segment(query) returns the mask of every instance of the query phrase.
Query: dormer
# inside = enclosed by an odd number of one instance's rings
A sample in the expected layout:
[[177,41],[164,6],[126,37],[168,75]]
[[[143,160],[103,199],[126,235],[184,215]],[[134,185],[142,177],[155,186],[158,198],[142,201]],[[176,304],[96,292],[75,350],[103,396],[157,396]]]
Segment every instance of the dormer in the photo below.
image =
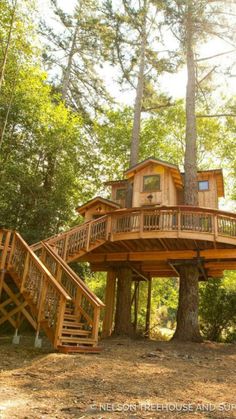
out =
[[220,197],[224,197],[224,189],[223,174],[221,169],[215,169],[217,170],[212,170],[198,171],[198,196],[199,206],[211,208],[219,208],[218,202]]
[[120,205],[117,203],[112,201],[98,196],[92,199],[85,204],[77,208],[76,209],[79,214],[83,217],[84,217],[84,222],[89,221],[89,220],[98,218],[112,211],[116,210],[120,208]]
[[175,165],[153,158],[149,158],[134,166],[125,172],[124,174],[127,179],[127,182],[131,182],[133,185],[133,202],[132,206],[135,207],[155,205],[177,205],[177,191],[183,189],[183,182],[179,168]]
[[111,186],[111,200],[116,203],[119,204],[120,207],[123,208],[125,207],[126,191],[127,185],[127,180],[125,179],[121,179],[123,180],[110,181],[105,183],[106,186]]

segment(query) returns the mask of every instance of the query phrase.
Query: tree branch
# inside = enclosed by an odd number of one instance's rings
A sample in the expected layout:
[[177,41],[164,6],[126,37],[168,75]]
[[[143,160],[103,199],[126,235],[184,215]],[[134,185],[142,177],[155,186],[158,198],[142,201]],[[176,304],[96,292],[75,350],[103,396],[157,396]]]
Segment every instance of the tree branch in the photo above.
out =
[[194,60],[197,62],[199,62],[212,59],[220,56],[229,54],[236,51],[236,49],[235,49],[225,52],[213,55],[214,56],[205,57]]
[[236,114],[232,114],[222,113],[222,114],[202,115],[200,114],[195,116],[198,118],[211,118],[226,117],[236,117]]

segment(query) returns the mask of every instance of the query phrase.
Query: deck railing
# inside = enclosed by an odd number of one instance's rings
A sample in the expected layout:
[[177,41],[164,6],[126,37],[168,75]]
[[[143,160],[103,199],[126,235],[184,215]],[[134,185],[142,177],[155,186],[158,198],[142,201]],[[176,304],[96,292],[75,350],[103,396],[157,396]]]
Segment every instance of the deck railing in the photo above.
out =
[[37,320],[36,322],[39,326],[43,323],[47,333],[54,347],[58,345],[61,333],[66,304],[71,299],[68,294],[49,271],[38,258],[19,234],[15,232],[13,238],[10,254],[8,261],[7,269],[14,277],[18,285],[20,290],[27,299],[34,314]]
[[127,233],[141,233],[165,231],[194,232],[212,234],[216,237],[219,235],[231,237],[236,237],[236,214],[229,215],[212,210],[194,207],[178,206],[180,207],[173,207],[156,209],[156,208],[124,210],[117,211],[110,215],[112,222],[112,234],[114,239],[116,234]]
[[[158,232],[179,232],[180,235],[185,232],[212,235],[214,240],[219,236],[232,238],[236,238],[236,214],[229,214],[225,212],[212,209],[187,206],[175,206],[171,207],[149,208],[138,208],[117,210],[98,219],[87,222],[68,231],[47,239],[47,243],[54,248],[61,258],[67,261],[73,260],[85,253],[93,249],[96,243],[101,240],[117,240],[121,234],[129,233],[133,234],[136,233],[149,235],[145,233]],[[42,248],[42,244],[37,244],[31,248],[38,251]]]

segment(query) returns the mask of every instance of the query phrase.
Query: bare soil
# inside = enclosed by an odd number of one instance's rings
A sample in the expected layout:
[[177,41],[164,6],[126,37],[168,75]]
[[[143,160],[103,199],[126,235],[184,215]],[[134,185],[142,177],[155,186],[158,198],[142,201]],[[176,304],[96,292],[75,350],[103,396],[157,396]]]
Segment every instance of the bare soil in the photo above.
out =
[[217,344],[208,342],[201,344],[184,344],[143,340],[134,340],[119,338],[110,338],[101,342],[104,349],[100,354],[77,354],[67,355],[56,353],[49,348],[34,349],[32,338],[22,339],[20,345],[12,345],[8,339],[0,338],[0,418],[23,418],[27,419],[50,418],[97,418],[173,418],[177,417],[196,418],[236,418],[236,345]]

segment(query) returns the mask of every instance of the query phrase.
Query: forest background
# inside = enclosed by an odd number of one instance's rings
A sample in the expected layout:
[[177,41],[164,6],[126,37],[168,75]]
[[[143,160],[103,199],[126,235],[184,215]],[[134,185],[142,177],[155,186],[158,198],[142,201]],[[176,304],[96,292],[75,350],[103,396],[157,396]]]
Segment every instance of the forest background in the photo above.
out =
[[[63,3],[58,1],[0,0],[0,11],[0,223],[2,227],[18,230],[30,244],[82,222],[74,209],[96,195],[110,197],[104,182],[120,178],[129,165],[134,110],[133,105],[137,83],[141,36],[140,21],[142,1],[128,0],[105,1],[99,0],[78,0],[68,9],[63,9]],[[236,51],[235,28],[236,11],[232,1],[222,1],[215,11],[218,15],[218,28],[213,30],[209,22],[209,30],[197,54],[197,105],[198,169],[224,168],[226,199],[221,202],[221,208],[235,210],[236,188],[236,99],[234,86]],[[177,164],[183,170],[185,140],[185,81],[186,64],[178,35],[171,23],[171,10],[179,13],[182,1],[153,1],[150,5],[149,25],[142,106],[139,161],[151,156]],[[228,271],[224,277],[200,285],[200,316],[202,332],[207,339],[232,341],[236,340],[236,273]],[[152,335],[168,338],[174,329],[178,297],[178,282],[175,278],[165,279],[158,278],[153,281],[152,298]],[[102,273],[94,274],[85,266],[75,267],[99,296],[104,294],[105,277]],[[146,286],[141,284],[139,324],[141,334],[145,319]]]

